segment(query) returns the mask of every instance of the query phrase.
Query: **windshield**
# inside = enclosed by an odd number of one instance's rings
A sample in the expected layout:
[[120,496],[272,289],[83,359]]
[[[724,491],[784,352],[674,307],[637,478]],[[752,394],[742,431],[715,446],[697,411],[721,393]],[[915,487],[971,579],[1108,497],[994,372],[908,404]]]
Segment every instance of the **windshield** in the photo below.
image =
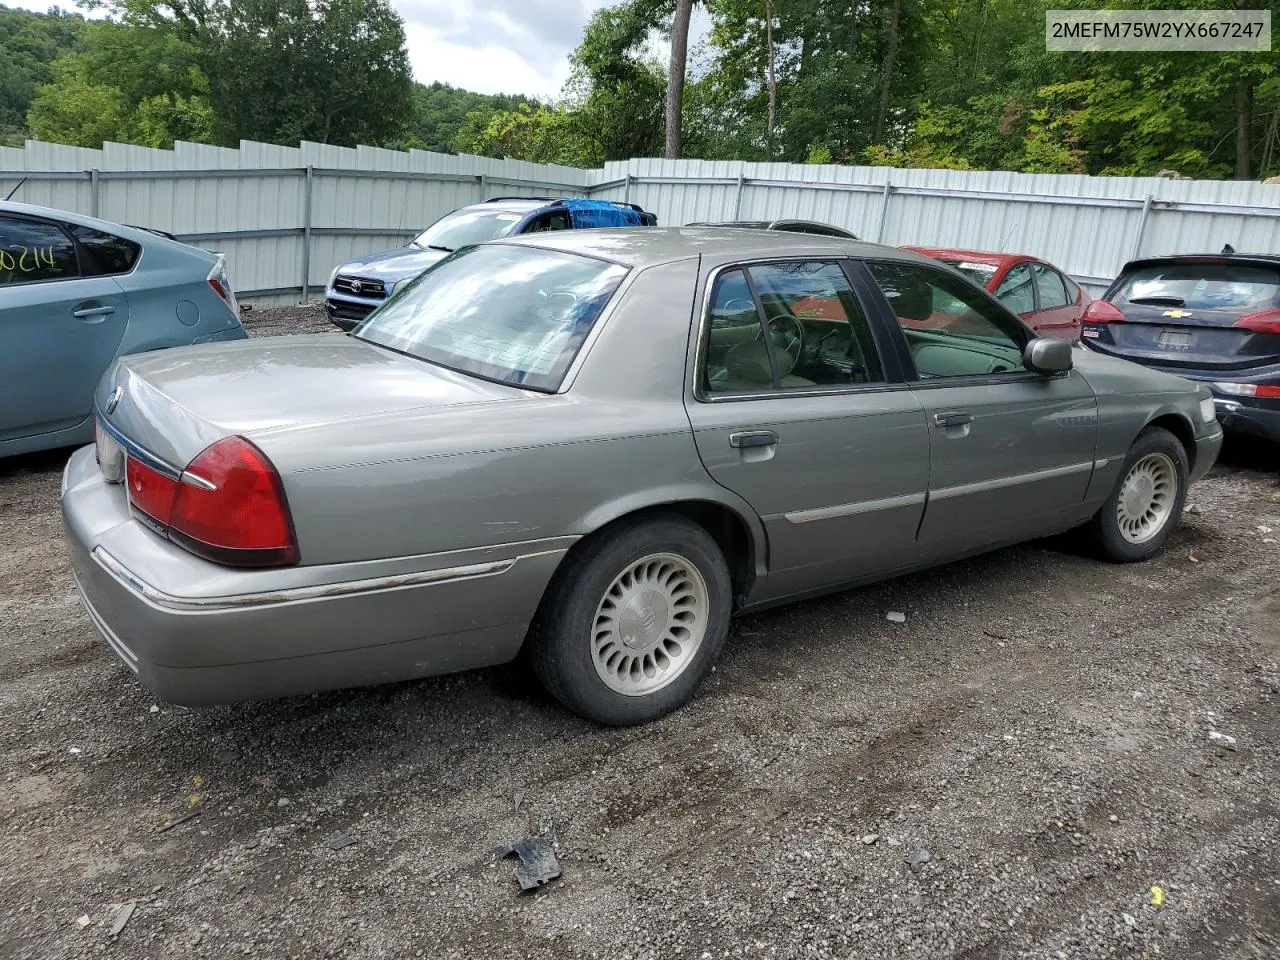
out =
[[1280,287],[1280,274],[1277,270],[1248,265],[1191,263],[1142,267],[1127,276],[1112,302],[1121,303],[1141,303],[1206,310],[1221,309],[1264,309],[1275,304]]
[[452,251],[468,245],[481,243],[507,235],[525,216],[520,213],[485,210],[464,210],[446,215],[414,238],[412,244],[422,248],[432,248]]
[[577,255],[513,245],[468,246],[441,261],[385,303],[354,331],[356,337],[448,368],[487,379],[550,392],[557,390],[592,326],[626,274],[625,267]]
[[997,266],[958,259],[945,259],[941,261],[956,269],[985,288],[996,274]]

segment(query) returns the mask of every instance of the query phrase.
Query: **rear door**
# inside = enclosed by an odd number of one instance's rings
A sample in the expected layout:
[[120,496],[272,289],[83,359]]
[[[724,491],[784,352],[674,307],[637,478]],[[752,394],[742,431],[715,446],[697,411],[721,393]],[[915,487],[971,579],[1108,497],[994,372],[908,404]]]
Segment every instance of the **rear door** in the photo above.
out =
[[1082,311],[1076,302],[1078,298],[1078,289],[1074,297],[1069,293],[1066,281],[1058,271],[1047,264],[1037,262],[1029,265],[1036,291],[1037,306],[1034,315],[1022,317],[1042,336],[1071,340],[1078,339],[1080,335],[1080,318]]
[[1090,342],[1109,352],[1164,367],[1229,372],[1280,363],[1280,289],[1280,262],[1242,258],[1189,257],[1135,262],[1129,266],[1104,297],[1123,313],[1124,322],[1090,327],[1087,332]]
[[[1032,334],[979,290],[949,273],[913,262],[868,260],[866,267],[882,294],[887,321],[894,325],[914,369],[912,388],[926,412],[931,453],[927,504],[919,535],[919,547],[926,556],[941,557],[1049,532],[1080,513],[1092,471],[1098,428],[1097,405],[1092,389],[1079,372],[1049,378],[1023,369],[1022,353]],[[963,316],[963,322],[930,331],[920,321],[942,314]]]
[[115,356],[128,320],[128,300],[112,276],[85,276],[95,268],[85,262],[65,227],[49,220],[0,213],[0,384],[4,385],[6,400],[0,407],[0,441],[55,432],[75,426],[89,416],[94,388]]
[[748,502],[763,521],[768,537],[768,576],[755,599],[771,599],[829,586],[910,562],[928,485],[929,439],[921,403],[903,379],[897,352],[869,322],[861,292],[840,259],[801,259],[725,265],[704,278],[703,312],[686,405],[701,459],[713,478]]

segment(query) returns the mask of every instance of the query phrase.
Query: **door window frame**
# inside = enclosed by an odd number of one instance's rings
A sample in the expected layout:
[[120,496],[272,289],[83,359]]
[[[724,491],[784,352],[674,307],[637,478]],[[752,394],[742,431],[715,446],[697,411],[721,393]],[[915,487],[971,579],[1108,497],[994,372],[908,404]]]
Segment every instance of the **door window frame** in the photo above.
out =
[[[1072,370],[1048,376],[1024,368],[985,374],[921,378],[917,369],[904,332],[886,297],[868,268],[869,263],[882,263],[894,266],[908,266],[951,279],[951,274],[927,264],[887,257],[867,257],[853,261],[854,266],[865,275],[865,281],[873,292],[878,321],[886,328],[896,347],[902,369],[907,372],[909,386],[913,389],[940,389],[964,385],[988,385],[1067,378]],[[996,299],[990,292],[976,284],[971,284],[972,288],[1025,333],[1024,354],[1026,344],[1038,336],[1030,326]]]
[[[1000,278],[995,291],[991,291],[992,295],[1003,307],[1004,303],[1000,300],[998,292],[1000,288],[1016,270],[1025,268],[1026,270],[1032,296],[1032,307],[1025,313],[1030,314],[1038,313],[1041,308],[1038,288],[1036,284],[1031,261],[1021,261],[1009,267]],[[1024,314],[1014,314],[1020,318]]]
[[[1049,310],[1063,309],[1074,305],[1075,301],[1071,299],[1069,289],[1061,272],[1050,265],[1041,261],[1029,261],[1038,312]],[[1064,300],[1061,304],[1044,306],[1040,293],[1039,277],[1037,271],[1050,273],[1057,277],[1062,288]]]
[[[701,403],[715,403],[788,399],[909,389],[914,367],[903,367],[898,346],[877,315],[878,304],[871,298],[873,294],[883,299],[877,288],[868,289],[867,280],[855,269],[859,264],[847,256],[817,254],[760,257],[726,262],[704,271],[695,298],[694,344],[689,352],[691,362],[686,374],[687,388],[686,395]],[[768,334],[763,306],[750,273],[750,267],[797,262],[815,262],[835,265],[840,268],[866,320],[882,369],[883,379],[875,383],[855,384],[816,384],[812,387],[781,387],[772,339]],[[741,270],[754,300],[762,337],[767,345],[774,381],[773,387],[756,391],[716,392],[705,390],[702,377],[709,341],[713,298],[719,277],[735,270]]]

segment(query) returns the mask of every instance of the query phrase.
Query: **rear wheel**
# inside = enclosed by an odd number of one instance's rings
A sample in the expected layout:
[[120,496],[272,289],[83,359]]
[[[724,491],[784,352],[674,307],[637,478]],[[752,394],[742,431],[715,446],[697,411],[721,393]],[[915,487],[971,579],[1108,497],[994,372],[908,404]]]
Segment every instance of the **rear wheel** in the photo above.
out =
[[717,659],[727,633],[732,592],[727,564],[716,543],[701,527],[679,516],[663,515],[626,521],[600,534],[570,555],[547,592],[530,634],[529,663],[546,689],[570,710],[596,722],[616,726],[642,723],[665,715],[686,702]]
[[1141,433],[1130,450],[1115,488],[1091,523],[1093,538],[1106,558],[1119,562],[1133,562],[1147,559],[1162,547],[1176,526],[1184,505],[1189,471],[1186,451],[1178,439],[1164,428],[1151,427]]

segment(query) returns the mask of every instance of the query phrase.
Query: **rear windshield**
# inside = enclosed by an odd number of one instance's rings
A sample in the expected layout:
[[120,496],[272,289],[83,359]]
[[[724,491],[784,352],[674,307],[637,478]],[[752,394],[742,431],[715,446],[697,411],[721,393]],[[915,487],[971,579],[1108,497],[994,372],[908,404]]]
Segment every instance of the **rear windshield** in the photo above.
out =
[[551,392],[557,390],[591,328],[627,272],[622,266],[577,255],[503,244],[468,247],[445,258],[387,301],[354,331],[354,336],[457,371],[500,382]]
[[1236,310],[1265,309],[1275,304],[1280,290],[1280,271],[1266,267],[1247,265],[1191,263],[1147,266],[1138,269],[1127,276],[1111,302],[1120,304],[1150,301],[1153,306],[1167,306],[1206,310]]
[[993,265],[968,261],[961,259],[954,259],[942,258],[941,262],[948,264],[977,283],[979,286],[986,287],[995,275],[997,267]]

